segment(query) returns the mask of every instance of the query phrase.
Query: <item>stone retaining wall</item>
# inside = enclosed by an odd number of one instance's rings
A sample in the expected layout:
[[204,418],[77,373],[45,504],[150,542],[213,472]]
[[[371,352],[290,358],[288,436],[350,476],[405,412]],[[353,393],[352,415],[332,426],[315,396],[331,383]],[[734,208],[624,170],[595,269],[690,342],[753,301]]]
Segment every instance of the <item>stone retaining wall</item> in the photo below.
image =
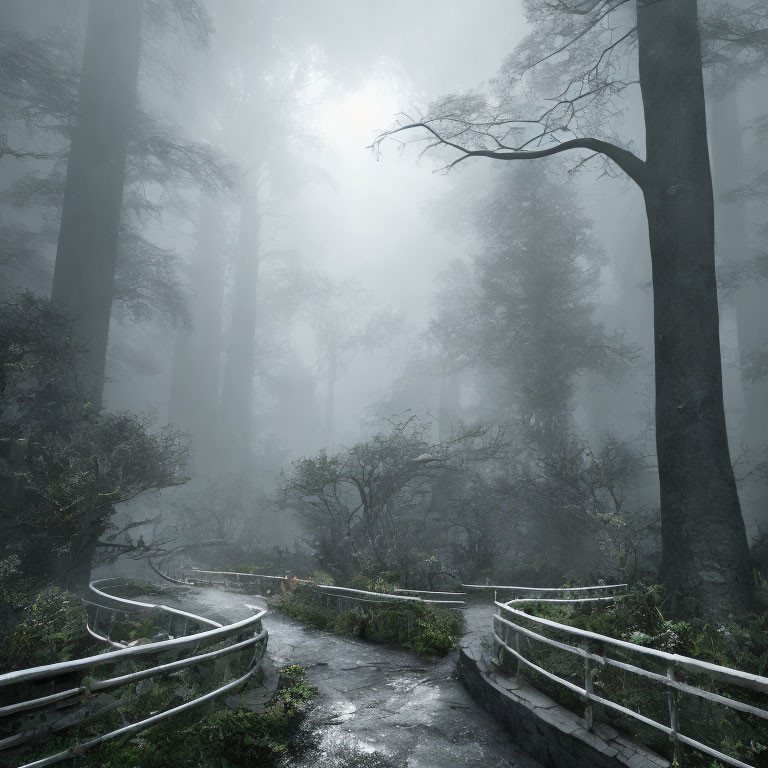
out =
[[485,640],[475,635],[468,643],[460,648],[458,664],[459,677],[479,704],[507,727],[518,745],[547,768],[669,768],[669,761],[612,728],[602,724],[596,724],[593,731],[586,730],[582,719],[523,681],[496,674],[490,659],[490,648]]

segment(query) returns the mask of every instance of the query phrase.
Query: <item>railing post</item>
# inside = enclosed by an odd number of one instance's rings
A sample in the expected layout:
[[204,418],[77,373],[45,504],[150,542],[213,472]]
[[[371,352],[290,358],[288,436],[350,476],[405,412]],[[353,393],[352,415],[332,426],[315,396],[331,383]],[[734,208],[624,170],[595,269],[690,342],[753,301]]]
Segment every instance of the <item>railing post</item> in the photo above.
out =
[[[668,685],[667,688],[667,696],[671,731],[670,735],[670,739],[673,743],[673,758],[675,762],[679,762],[680,756],[680,743],[677,737],[679,730],[679,713],[677,705],[677,693],[676,689]],[[674,666],[670,665],[667,669],[667,680],[674,682],[676,678]]]
[[[519,655],[521,653],[520,646],[520,633],[515,629],[513,637],[512,646]],[[521,667],[521,663],[520,659],[517,655],[515,658],[515,664],[514,668],[516,677],[520,676]]]
[[[586,701],[584,717],[585,718],[587,730],[592,731],[594,723],[594,714],[592,701],[593,689],[593,667],[591,658],[588,655],[584,657],[584,682]],[[582,646],[587,655],[589,651],[586,646]]]

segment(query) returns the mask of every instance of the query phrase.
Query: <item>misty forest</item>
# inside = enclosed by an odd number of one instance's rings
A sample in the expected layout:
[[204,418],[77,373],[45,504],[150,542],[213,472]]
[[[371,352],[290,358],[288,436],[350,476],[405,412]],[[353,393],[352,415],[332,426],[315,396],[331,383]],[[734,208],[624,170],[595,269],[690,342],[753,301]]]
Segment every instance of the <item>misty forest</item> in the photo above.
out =
[[349,768],[703,768],[768,766],[768,4],[763,0],[3,0],[0,6],[0,765],[129,768],[242,768],[254,766]]

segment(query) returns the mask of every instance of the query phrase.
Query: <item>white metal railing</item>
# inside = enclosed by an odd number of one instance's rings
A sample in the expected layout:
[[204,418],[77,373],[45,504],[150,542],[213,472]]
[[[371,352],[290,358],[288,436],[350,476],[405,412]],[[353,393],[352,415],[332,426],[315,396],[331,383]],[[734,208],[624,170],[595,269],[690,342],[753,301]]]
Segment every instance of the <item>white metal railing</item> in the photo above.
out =
[[457,608],[465,605],[465,601],[459,600],[432,600],[410,595],[388,593],[366,590],[360,590],[332,585],[312,584],[317,589],[338,594],[348,598],[353,599],[358,595],[377,598],[377,602],[388,601],[400,601],[422,603]]
[[[593,704],[598,704],[642,723],[667,735],[672,742],[675,760],[679,759],[680,746],[685,745],[738,768],[757,768],[709,746],[680,732],[678,694],[684,693],[763,719],[768,719],[768,710],[737,699],[726,697],[679,680],[678,672],[682,670],[692,673],[707,675],[721,682],[759,693],[768,694],[768,678],[687,657],[658,650],[581,629],[537,616],[514,607],[521,604],[546,602],[574,604],[611,601],[619,596],[569,599],[540,599],[532,598],[514,599],[507,602],[494,601],[497,611],[493,618],[493,633],[496,655],[504,667],[504,651],[516,659],[517,669],[522,664],[585,699],[585,719],[588,730],[593,726]],[[593,672],[599,666],[616,668],[661,685],[665,688],[669,718],[666,723],[659,722],[594,692]],[[584,660],[583,688],[527,659],[522,651],[521,638],[529,644],[531,640],[575,655]],[[660,662],[666,667],[666,675],[608,656],[607,648],[613,648]],[[580,646],[558,641],[522,625],[521,621],[530,622],[577,638]],[[602,644],[603,654],[591,652],[586,645],[590,642]],[[538,592],[576,591],[572,588],[564,590],[534,590]]]
[[290,581],[289,576],[277,576],[253,573],[228,571],[218,571],[193,568],[182,568],[173,574],[166,573],[157,568],[153,563],[149,562],[150,567],[163,579],[175,584],[214,587],[220,587],[226,590],[241,590],[247,587],[266,583],[276,587]]
[[[396,589],[395,594],[330,585],[318,584],[307,580],[293,579],[287,576],[278,576],[240,572],[207,570],[192,568],[185,568],[180,570],[178,579],[172,579],[180,583],[203,584],[228,588],[234,586],[244,586],[246,581],[271,580],[285,584],[294,583],[342,595],[351,600],[357,599],[363,602],[379,602],[395,600],[417,602],[454,607],[465,606],[465,601],[459,600],[441,599],[445,597],[460,597],[466,593],[444,592],[435,592],[419,590]],[[165,578],[169,577],[155,568],[156,572]],[[224,577],[218,581],[215,576]]]
[[[161,720],[200,705],[243,684],[259,670],[269,636],[260,623],[266,611],[260,609],[255,615],[225,626],[210,619],[167,606],[120,598],[103,591],[107,585],[116,586],[116,579],[93,582],[89,588],[103,603],[85,602],[96,611],[134,614],[147,612],[168,614],[170,628],[174,621],[184,621],[184,633],[191,626],[199,629],[193,633],[132,647],[125,647],[100,634],[89,625],[87,630],[93,636],[119,648],[115,650],[79,659],[20,670],[0,675],[0,689],[15,686],[41,685],[48,682],[54,688],[58,680],[96,667],[126,662],[192,648],[193,655],[98,680],[83,676],[79,683],[47,695],[30,697],[28,692],[12,703],[0,707],[0,725],[9,718],[21,716],[22,720],[13,724],[17,732],[0,740],[0,755],[46,735],[94,719],[105,712],[79,707],[79,699],[85,694],[113,689],[141,680],[161,675],[165,676],[233,653],[253,651],[245,674],[199,697],[135,723],[75,745],[64,751],[24,764],[20,768],[35,768],[51,765],[76,756],[108,740],[143,729]],[[22,719],[34,711],[47,715],[43,723],[26,727]],[[233,640],[231,644],[211,650],[195,653],[197,645]],[[58,711],[62,706],[76,708],[74,712],[57,718]],[[98,618],[89,620],[96,625]]]
[[579,586],[573,587],[549,588],[513,586],[509,585],[491,585],[461,584],[462,588],[472,590],[502,592],[506,591],[536,594],[565,594],[587,592],[598,592],[610,590],[622,590],[629,586],[625,583],[618,584],[604,585],[603,584],[583,587]]
[[[132,600],[116,596],[103,591],[108,588],[117,588],[125,586],[128,582],[120,577],[93,581],[89,585],[89,591],[103,602],[99,603],[89,600],[84,600],[88,619],[86,629],[93,637],[114,647],[126,647],[124,643],[112,639],[111,634],[116,618],[121,615],[151,614],[156,617],[163,616],[163,624],[167,620],[167,636],[190,634],[190,624],[197,632],[210,627],[219,627],[223,625],[216,621],[164,605]],[[109,621],[104,634],[99,634],[99,620],[105,613]]]
[[466,592],[445,592],[429,590],[419,590],[400,588],[396,588],[394,593],[403,594],[409,594],[419,596],[419,595],[451,597],[462,597],[466,596]]

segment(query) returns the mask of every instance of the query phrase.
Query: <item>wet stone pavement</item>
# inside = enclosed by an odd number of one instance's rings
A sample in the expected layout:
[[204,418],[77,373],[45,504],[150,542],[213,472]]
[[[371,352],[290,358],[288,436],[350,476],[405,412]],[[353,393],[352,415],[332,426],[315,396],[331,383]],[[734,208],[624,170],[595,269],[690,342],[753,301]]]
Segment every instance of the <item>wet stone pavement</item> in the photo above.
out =
[[[508,732],[478,706],[454,674],[455,654],[434,662],[401,649],[384,647],[306,627],[270,609],[263,622],[269,633],[268,655],[276,668],[295,663],[305,668],[309,680],[320,693],[299,737],[307,745],[298,755],[288,759],[285,765],[297,768],[428,768],[541,768],[536,762],[513,743]],[[267,607],[262,598],[205,588],[186,589],[174,602],[193,612],[230,622],[253,614],[246,604]],[[490,626],[490,608],[474,606],[467,617],[470,630]]]

